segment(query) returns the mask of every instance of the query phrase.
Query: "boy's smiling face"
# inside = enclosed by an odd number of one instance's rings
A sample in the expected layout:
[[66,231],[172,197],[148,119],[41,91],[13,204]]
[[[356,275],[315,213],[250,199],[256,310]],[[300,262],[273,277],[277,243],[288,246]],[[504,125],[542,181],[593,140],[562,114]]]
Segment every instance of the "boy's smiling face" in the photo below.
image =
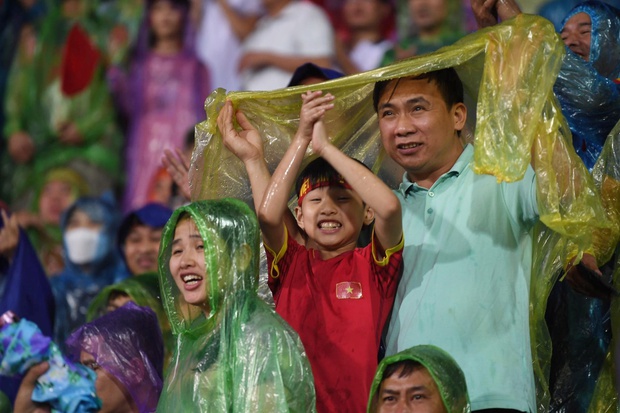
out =
[[357,239],[364,224],[370,224],[374,218],[374,214],[370,208],[364,204],[360,196],[352,190],[339,186],[324,186],[309,191],[305,196],[301,205],[294,209],[299,227],[304,230],[308,238],[307,247],[319,250],[323,259],[331,258],[344,252],[352,250],[356,247]]

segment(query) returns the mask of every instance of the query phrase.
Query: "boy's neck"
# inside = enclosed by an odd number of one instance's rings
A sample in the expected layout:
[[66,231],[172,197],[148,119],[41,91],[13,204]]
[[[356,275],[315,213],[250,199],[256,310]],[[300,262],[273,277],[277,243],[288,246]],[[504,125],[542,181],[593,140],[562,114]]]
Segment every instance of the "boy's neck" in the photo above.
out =
[[308,239],[306,243],[306,248],[309,250],[313,250],[318,253],[318,257],[322,260],[328,260],[334,258],[347,252],[353,251],[357,246],[357,239],[349,243],[339,246],[332,248],[327,247],[317,244],[314,240]]

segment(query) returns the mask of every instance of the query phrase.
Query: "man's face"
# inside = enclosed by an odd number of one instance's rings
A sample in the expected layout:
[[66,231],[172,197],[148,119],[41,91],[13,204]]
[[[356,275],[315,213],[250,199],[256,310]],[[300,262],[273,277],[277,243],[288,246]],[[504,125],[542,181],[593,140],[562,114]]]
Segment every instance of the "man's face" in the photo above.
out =
[[157,272],[158,268],[158,255],[162,232],[162,228],[155,228],[145,225],[138,224],[133,226],[130,230],[125,240],[124,247],[124,251],[128,268],[133,275],[137,275],[149,272]]
[[389,11],[388,4],[381,0],[346,0],[343,7],[343,16],[349,28],[355,30],[378,30],[383,20]]
[[431,34],[441,28],[447,16],[447,0],[409,0],[409,10],[412,21],[416,29],[422,34]]
[[193,220],[191,219],[182,219],[176,226],[169,265],[169,269],[176,284],[183,296],[185,302],[197,306],[203,307],[207,304],[207,288],[209,284],[206,274],[206,268],[204,246],[203,240]]
[[589,15],[585,13],[577,13],[568,20],[561,31],[561,37],[565,45],[572,51],[586,61],[589,61],[591,42],[591,19]]
[[403,377],[399,377],[402,370],[398,370],[392,375],[382,381],[377,398],[377,413],[447,413],[437,386],[432,377],[424,367],[418,367],[410,375]]
[[424,79],[402,78],[398,83],[396,79],[388,84],[379,100],[377,109],[380,131],[384,148],[390,157],[406,170],[410,179],[428,188],[444,173],[450,170],[462,152],[463,148],[456,131],[464,128],[466,117],[466,107],[460,102],[449,109],[435,83]]
[[96,395],[102,400],[102,408],[98,413],[133,412],[139,412],[131,396],[123,384],[114,376],[98,365],[94,358],[91,354],[82,351],[80,357],[80,362],[84,365],[94,370],[97,376],[95,384]]
[[303,199],[301,207],[296,207],[295,211],[299,225],[308,235],[310,246],[328,254],[324,257],[335,255],[355,248],[358,236],[364,223],[368,224],[372,218],[372,214],[355,191],[338,186],[327,186],[314,189],[308,192]]

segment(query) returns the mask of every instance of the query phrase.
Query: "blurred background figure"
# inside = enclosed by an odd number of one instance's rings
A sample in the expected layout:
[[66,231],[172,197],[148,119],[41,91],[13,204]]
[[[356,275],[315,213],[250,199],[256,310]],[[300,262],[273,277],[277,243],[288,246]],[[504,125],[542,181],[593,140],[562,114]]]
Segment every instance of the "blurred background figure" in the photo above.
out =
[[239,61],[241,54],[241,43],[252,31],[262,11],[262,5],[261,0],[199,0],[202,6],[201,17],[196,40],[196,49],[199,59],[208,67],[211,77],[212,89],[223,88],[229,91],[240,90],[241,84],[238,71]]
[[83,0],[64,0],[51,8],[41,26],[27,43],[34,43],[34,47],[23,48],[25,54],[33,52],[31,56],[17,56],[12,67],[6,99],[6,122],[4,126],[4,134],[7,140],[7,151],[2,160],[2,188],[3,198],[9,201],[15,210],[27,208],[32,201],[34,179],[53,167],[68,166],[78,172],[87,182],[93,192],[100,193],[110,189],[118,189],[121,175],[119,155],[122,137],[117,126],[113,106],[104,78],[105,52],[104,28],[94,16],[93,3]]
[[51,279],[56,305],[56,319],[54,333],[54,341],[59,344],[64,343],[69,333],[86,321],[86,313],[92,299],[106,286],[123,279],[126,275],[116,244],[119,214],[113,202],[105,196],[101,198],[89,197],[79,198],[65,213],[61,221],[61,229],[63,236],[63,250],[65,257],[65,270]]
[[389,30],[394,28],[395,11],[389,0],[346,0],[343,5],[342,12],[345,25],[344,30],[336,35],[336,64],[345,74],[352,74],[373,69],[379,67],[384,54],[392,45],[390,38],[393,34]]
[[259,20],[255,29],[243,42],[243,52],[238,68],[242,76],[242,90],[271,90],[286,87],[294,70],[299,66],[307,62],[311,62],[323,67],[329,67],[334,57],[334,36],[332,27],[328,18],[324,11],[317,6],[309,2],[293,0],[262,0],[266,14]]
[[[26,318],[36,324],[44,335],[51,336],[53,331],[54,311],[54,300],[49,282],[33,248],[24,231],[19,228],[17,217],[8,213],[4,206],[0,206],[0,315],[10,310],[21,317]],[[15,379],[0,375],[0,392],[6,394],[10,402],[14,401],[21,379]]]
[[400,36],[396,45],[385,53],[382,62],[382,66],[410,57],[432,52],[444,46],[450,45],[465,35],[464,23],[461,0],[408,0],[407,7],[410,22],[409,31],[405,34]]
[[140,208],[135,210],[126,215],[120,225],[118,233],[118,245],[128,270],[128,276],[136,276],[148,273],[157,273],[158,269],[158,257],[162,231],[163,228],[172,214],[172,210],[160,204],[150,203]]
[[111,67],[108,76],[109,82],[120,108],[128,118],[128,132],[126,152],[126,183],[122,210],[128,211],[142,206],[147,203],[150,184],[160,166],[162,150],[184,147],[187,130],[205,117],[203,107],[205,99],[211,91],[208,71],[195,55],[192,29],[189,24],[189,0],[148,0],[145,17],[129,72],[125,74],[118,66]]
[[37,178],[35,197],[31,209],[19,211],[16,214],[21,227],[25,229],[31,241],[48,276],[54,275],[61,272],[64,267],[64,258],[62,252],[62,237],[60,229],[61,214],[80,197],[89,194],[88,183],[75,171],[67,167],[61,167],[52,169]]

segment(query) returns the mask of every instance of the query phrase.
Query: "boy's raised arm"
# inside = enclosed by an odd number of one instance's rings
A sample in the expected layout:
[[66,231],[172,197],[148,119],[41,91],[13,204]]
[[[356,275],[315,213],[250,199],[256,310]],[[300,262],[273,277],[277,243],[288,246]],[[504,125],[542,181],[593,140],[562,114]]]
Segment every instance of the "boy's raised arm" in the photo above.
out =
[[322,157],[334,167],[351,187],[374,212],[375,216],[374,233],[380,244],[376,252],[381,254],[381,259],[385,250],[398,245],[402,237],[402,223],[401,206],[399,200],[388,186],[370,170],[345,154],[329,142],[323,121],[321,120],[315,124],[312,140],[312,150]]
[[334,97],[330,94],[321,97],[321,91],[303,93],[302,97],[303,103],[300,115],[300,122],[298,130],[270,180],[259,208],[256,209],[265,244],[274,251],[280,251],[285,242],[285,238],[283,218],[291,213],[288,207],[288,199],[295,182],[308,146],[312,138],[313,125],[322,117],[325,111],[334,107],[331,103]]

